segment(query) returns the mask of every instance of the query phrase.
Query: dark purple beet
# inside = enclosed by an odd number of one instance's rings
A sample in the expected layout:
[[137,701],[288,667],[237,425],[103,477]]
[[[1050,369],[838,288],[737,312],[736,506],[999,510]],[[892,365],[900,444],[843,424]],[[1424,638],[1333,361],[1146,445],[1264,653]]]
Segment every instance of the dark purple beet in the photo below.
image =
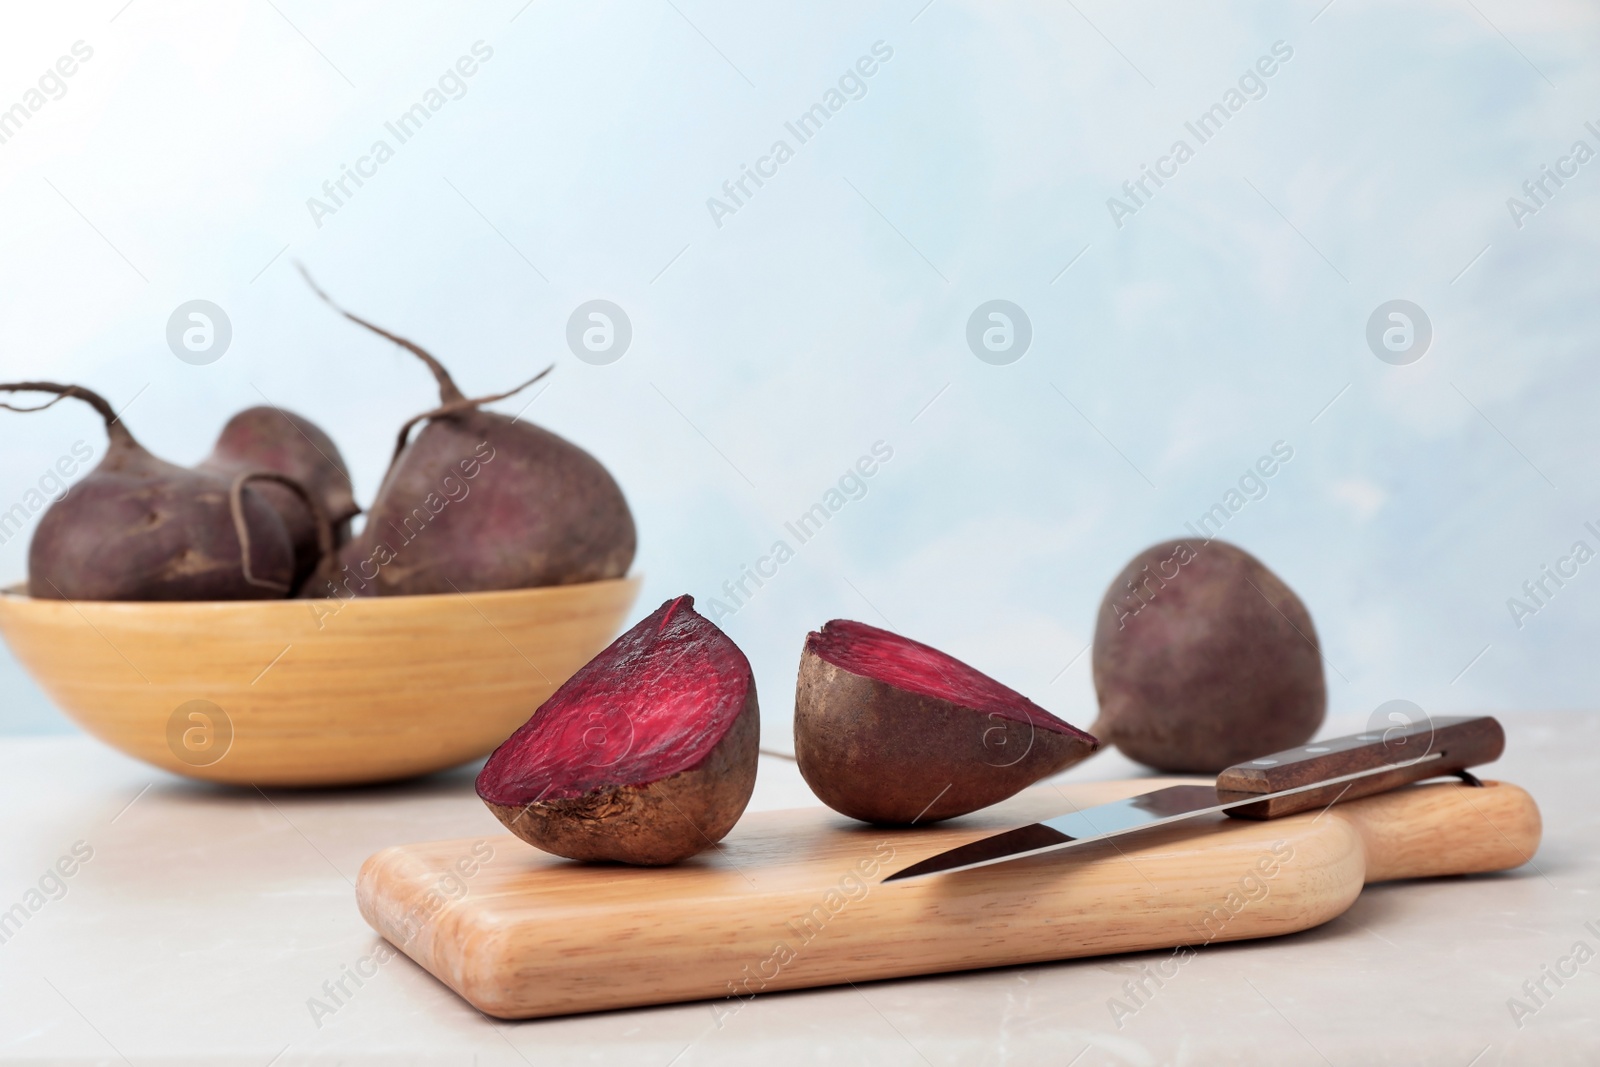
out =
[[[412,352],[432,370],[440,389],[440,406],[413,418],[402,427],[393,459],[361,532],[340,554],[345,570],[333,592],[373,595],[427,594],[571,584],[625,576],[635,554],[636,534],[633,518],[619,486],[601,463],[583,449],[535,425],[481,408],[537,381],[543,373],[509,393],[466,399],[439,361],[417,345],[338,307],[312,283],[313,289],[343,316]],[[413,437],[410,431],[419,421],[425,424]]]
[[[317,498],[331,525],[335,550],[350,540],[350,520],[361,510],[355,501],[349,471],[333,440],[315,424],[301,416],[276,407],[258,406],[239,412],[226,423],[210,455],[196,467],[230,476],[261,470],[285,474]],[[294,543],[296,588],[301,588],[323,558],[318,520],[296,489],[265,479],[251,484],[282,518]],[[311,588],[310,595],[325,595],[325,589]]]
[[137,443],[106,400],[84,387],[46,382],[0,383],[0,392],[41,392],[57,394],[54,400],[33,409],[0,404],[14,411],[38,411],[70,396],[88,402],[104,419],[110,441],[104,459],[43,513],[29,549],[29,591],[33,597],[54,599],[163,601],[264,599],[286,597],[293,575],[292,547],[285,525],[264,498],[238,478],[182,467],[158,459]]
[[1135,556],[1112,582],[1103,597],[1093,642],[1092,667],[1101,712],[1093,731],[1133,759],[1162,772],[1215,774],[1245,759],[1302,745],[1313,737],[1324,719],[1327,696],[1318,636],[1306,605],[1275,573],[1250,553],[1226,542],[1178,540],[1154,545]]

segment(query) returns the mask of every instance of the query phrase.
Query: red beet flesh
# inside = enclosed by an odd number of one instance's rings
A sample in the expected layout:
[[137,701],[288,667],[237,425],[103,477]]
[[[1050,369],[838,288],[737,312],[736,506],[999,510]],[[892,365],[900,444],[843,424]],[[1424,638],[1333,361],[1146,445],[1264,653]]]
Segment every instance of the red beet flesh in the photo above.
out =
[[797,685],[795,731],[796,756],[802,775],[821,800],[837,811],[864,821],[886,824],[929,823],[983,808],[1083,759],[1098,748],[1098,741],[983,673],[927,645],[857,622],[835,620],[807,636]]
[[1071,732],[1077,732],[1015,691],[937,649],[869,625],[846,620],[836,620],[825,625],[822,631],[808,635],[807,649],[838,668],[926,697],[942,700],[1018,722],[1030,722]]
[[490,758],[476,780],[478,794],[509,829],[538,848],[574,859],[661,864],[679,861],[715,843],[731,829],[750,798],[756,770],[760,726],[753,675],[744,654],[714,625],[694,611],[691,596],[671,600],[611,644],[556,691]]

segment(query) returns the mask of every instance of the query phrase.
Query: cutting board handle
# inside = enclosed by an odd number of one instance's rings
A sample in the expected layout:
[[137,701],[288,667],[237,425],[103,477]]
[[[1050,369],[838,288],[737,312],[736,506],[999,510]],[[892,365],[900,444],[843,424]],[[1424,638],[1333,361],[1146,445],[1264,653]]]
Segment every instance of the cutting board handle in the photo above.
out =
[[1384,792],[1413,782],[1454,773],[1497,760],[1505,748],[1504,730],[1495,718],[1488,716],[1430,718],[1309,744],[1247,761],[1224,770],[1216,780],[1219,799],[1225,801],[1301,788],[1322,781],[1330,784],[1291,795],[1229,809],[1228,814],[1236,818],[1267,819],[1293,814]]
[[1543,820],[1532,796],[1513,784],[1486,780],[1480,788],[1463,783],[1438,783],[1404,789],[1341,804],[1329,810],[1329,816],[1345,820],[1360,834],[1366,849],[1365,883],[1508,870],[1530,863],[1540,844]]

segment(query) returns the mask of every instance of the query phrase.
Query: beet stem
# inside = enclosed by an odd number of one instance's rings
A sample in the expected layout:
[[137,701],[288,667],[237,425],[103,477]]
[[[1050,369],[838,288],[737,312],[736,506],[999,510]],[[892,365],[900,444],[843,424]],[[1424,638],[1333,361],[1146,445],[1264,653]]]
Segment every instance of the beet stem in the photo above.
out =
[[337,312],[349,320],[389,340],[417,356],[429,367],[439,386],[441,402],[446,404],[462,399],[463,395],[446,368],[430,353],[413,342],[389,331],[343,308],[318,286],[304,266],[297,262],[296,266],[314,293]]
[[460,398],[414,416],[401,427],[391,462],[391,467],[407,444],[410,432],[415,425],[423,420],[456,414],[464,411],[475,410],[483,405],[511,397],[547,376],[555,368],[553,363],[531,378],[512,389],[502,393],[476,398]]
[[[253,577],[250,565],[250,537],[243,510],[243,493],[246,481],[262,479],[282,480],[292,488],[298,488],[310,505],[310,499],[293,479],[267,472],[247,472],[236,476],[230,488],[230,509],[241,551],[242,574],[246,583],[256,587],[269,589],[287,594],[291,589],[290,585]],[[331,526],[327,542],[328,548],[331,552]],[[323,536],[319,528],[319,548],[322,548]],[[319,525],[326,524],[325,512]]]
[[[343,464],[334,460],[294,421],[284,409],[275,404],[257,387],[257,391],[267,403],[283,420],[289,426],[326,461],[330,469],[338,470],[343,468]],[[361,514],[362,510],[357,503],[356,508],[350,517]],[[304,486],[289,486],[303,492]]]
[[[317,565],[302,584],[302,589],[311,587],[313,582],[326,581],[331,584],[335,571],[336,554],[333,522],[319,497],[311,493],[299,480],[279,472],[262,470],[242,473],[235,478],[234,486],[238,487],[242,499],[242,487],[252,480],[270,481],[284,486],[296,494],[312,513],[317,531],[319,557]],[[235,511],[236,529],[242,513]],[[248,581],[248,555],[244,561]]]
[[103,418],[109,438],[114,442],[128,446],[139,447],[108,401],[98,394],[84,387],[43,381],[28,382],[0,383],[0,392],[43,392],[56,394],[54,399],[35,407],[21,407],[0,402],[0,408],[24,413],[40,411],[53,406],[61,400],[70,397],[82,400],[95,409]]

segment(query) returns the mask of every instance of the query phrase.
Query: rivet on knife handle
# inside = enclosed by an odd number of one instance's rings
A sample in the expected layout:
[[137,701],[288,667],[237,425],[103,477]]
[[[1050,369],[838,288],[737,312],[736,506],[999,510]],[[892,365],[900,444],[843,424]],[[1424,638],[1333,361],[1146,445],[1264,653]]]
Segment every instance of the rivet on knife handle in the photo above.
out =
[[1222,772],[1215,782],[1219,800],[1226,802],[1257,794],[1268,794],[1385,766],[1393,769],[1293,795],[1228,809],[1229,816],[1253,819],[1274,818],[1378,793],[1412,782],[1453,773],[1496,760],[1504,749],[1504,732],[1497,720],[1488,716],[1428,718],[1410,726],[1379,730],[1310,744],[1243,762]]

